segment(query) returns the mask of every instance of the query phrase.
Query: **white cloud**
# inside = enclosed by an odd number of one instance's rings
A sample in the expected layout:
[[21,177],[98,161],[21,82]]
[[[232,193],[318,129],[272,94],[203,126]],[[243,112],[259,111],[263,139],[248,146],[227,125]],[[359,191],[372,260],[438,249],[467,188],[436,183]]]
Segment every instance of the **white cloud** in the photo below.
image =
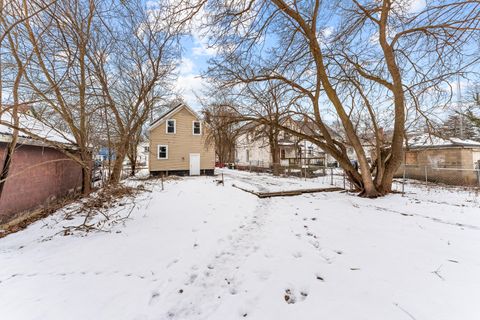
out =
[[407,10],[411,13],[415,13],[418,12],[422,10],[426,7],[426,1],[424,0],[412,0],[410,4],[409,10]]
[[203,7],[202,7],[192,20],[191,23],[191,34],[193,38],[194,42],[194,46],[192,49],[192,54],[198,56],[212,56],[218,53],[218,49],[212,46],[209,46],[208,41],[208,36],[209,35],[205,34],[206,30],[201,28],[206,24],[208,24],[208,16]]
[[401,10],[401,11],[406,13],[413,14],[417,13],[423,10],[426,6],[426,0],[398,0],[394,2],[393,3],[393,10]]
[[213,47],[209,47],[206,43],[202,43],[201,41],[196,41],[196,46],[192,48],[192,54],[198,56],[212,56],[216,54],[217,53],[217,49]]
[[184,74],[179,76],[175,85],[175,90],[176,88],[177,93],[181,95],[188,105],[197,110],[200,106],[194,93],[201,95],[201,91],[203,88],[203,80],[200,75],[191,73],[192,74]]
[[182,75],[193,73],[192,72],[195,66],[194,62],[190,59],[185,57],[183,57],[179,65],[179,73]]
[[321,31],[321,32],[323,36],[323,37],[328,38],[333,34],[334,30],[335,29],[331,26],[330,26],[323,28]]

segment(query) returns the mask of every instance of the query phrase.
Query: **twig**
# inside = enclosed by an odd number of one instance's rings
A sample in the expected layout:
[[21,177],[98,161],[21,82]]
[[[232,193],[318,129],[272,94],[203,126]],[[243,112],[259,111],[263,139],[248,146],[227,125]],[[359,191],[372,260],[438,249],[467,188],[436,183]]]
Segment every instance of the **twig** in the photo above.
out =
[[392,303],[396,306],[402,311],[410,317],[411,319],[416,320],[416,318],[409,312],[403,308],[397,303]]
[[438,277],[444,281],[445,281],[445,278],[440,275],[440,270],[443,265],[439,265],[441,266],[439,267],[434,271],[430,272],[436,274]]

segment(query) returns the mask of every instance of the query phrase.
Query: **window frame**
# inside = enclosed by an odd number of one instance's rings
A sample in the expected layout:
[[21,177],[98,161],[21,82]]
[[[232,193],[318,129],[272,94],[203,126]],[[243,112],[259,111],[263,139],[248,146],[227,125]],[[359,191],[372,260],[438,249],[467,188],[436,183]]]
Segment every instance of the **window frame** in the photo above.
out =
[[[176,134],[176,119],[167,119],[165,123],[166,125],[166,134]],[[174,130],[173,132],[169,132],[168,130],[169,126],[169,121],[173,121],[173,126]]]
[[[168,160],[169,152],[169,150],[168,145],[157,145],[157,160]],[[165,158],[161,157],[160,156],[160,149],[161,147],[165,147],[165,154],[166,154]]]
[[[192,134],[195,135],[201,135],[202,133],[202,122],[198,120],[193,120],[192,123]],[[199,133],[195,133],[195,123],[198,122],[199,124],[199,128],[200,132]]]

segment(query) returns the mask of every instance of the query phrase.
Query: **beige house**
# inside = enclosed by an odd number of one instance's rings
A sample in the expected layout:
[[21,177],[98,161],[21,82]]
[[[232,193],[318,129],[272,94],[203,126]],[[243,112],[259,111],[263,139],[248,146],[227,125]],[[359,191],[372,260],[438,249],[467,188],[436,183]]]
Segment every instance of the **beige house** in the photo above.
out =
[[207,133],[209,129],[201,120],[197,113],[185,104],[179,104],[152,123],[149,129],[149,148],[150,152],[149,161],[149,170],[151,174],[156,175],[164,174],[187,175],[213,174],[215,165],[215,147],[213,142],[207,142]]
[[405,151],[405,160],[404,166],[400,167],[397,172],[397,177],[401,177],[404,173],[406,178],[431,181],[455,185],[480,185],[480,142],[455,138],[443,138],[426,134],[421,134],[409,138],[409,143],[408,147]]

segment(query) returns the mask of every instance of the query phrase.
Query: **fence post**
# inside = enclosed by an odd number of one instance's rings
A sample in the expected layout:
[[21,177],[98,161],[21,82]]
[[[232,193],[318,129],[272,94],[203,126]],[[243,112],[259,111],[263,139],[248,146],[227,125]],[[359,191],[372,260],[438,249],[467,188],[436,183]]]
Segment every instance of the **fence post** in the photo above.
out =
[[331,178],[331,185],[333,185],[333,168],[330,168]]
[[402,197],[403,197],[405,193],[404,186],[405,188],[405,183],[406,169],[405,164],[404,167],[403,172],[402,187]]
[[161,175],[161,184],[162,192],[164,189],[164,178],[162,173]]
[[346,187],[346,179],[345,172],[343,169],[343,188],[345,191]]
[[425,171],[425,185],[428,186],[428,177],[427,166],[424,167]]

